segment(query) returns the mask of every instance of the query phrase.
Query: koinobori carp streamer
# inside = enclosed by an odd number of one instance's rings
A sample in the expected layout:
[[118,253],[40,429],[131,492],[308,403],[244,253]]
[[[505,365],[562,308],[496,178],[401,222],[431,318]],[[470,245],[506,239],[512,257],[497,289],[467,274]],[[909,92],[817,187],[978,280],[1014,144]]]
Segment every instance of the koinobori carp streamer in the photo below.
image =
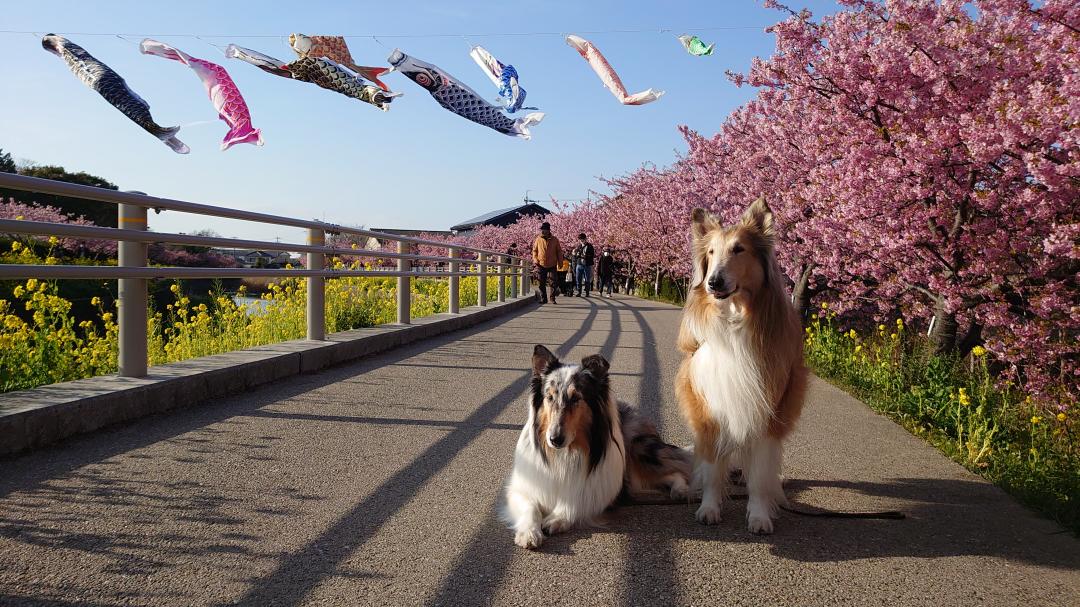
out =
[[513,113],[523,109],[536,111],[537,107],[522,107],[527,95],[525,89],[520,86],[518,73],[512,65],[504,64],[496,59],[492,54],[482,47],[476,46],[470,50],[470,55],[476,63],[498,89],[498,92],[507,112]]
[[155,122],[150,112],[149,104],[129,88],[124,79],[106,65],[88,53],[85,49],[61,36],[48,34],[42,38],[42,46],[48,51],[63,59],[70,69],[82,82],[102,96],[107,101],[131,120],[166,144],[176,153],[185,154],[189,153],[189,148],[175,136],[180,127],[163,127]]
[[193,57],[173,47],[151,39],[144,39],[140,45],[140,51],[144,54],[152,55],[179,62],[190,67],[202,82],[206,91],[220,118],[230,127],[221,144],[221,149],[226,150],[233,145],[240,143],[264,144],[260,130],[252,126],[249,108],[239,90],[225,69],[217,64]]
[[225,50],[226,57],[237,59],[251,64],[268,73],[286,78],[292,79],[293,75],[286,67],[285,62],[253,50],[238,46],[234,44],[229,44]]
[[501,109],[487,101],[469,87],[461,83],[436,66],[409,56],[396,48],[389,57],[388,62],[404,75],[429,92],[442,107],[469,120],[507,135],[530,139],[531,137],[528,127],[541,121],[545,115],[539,112],[531,113],[522,118],[513,119],[505,115]]
[[321,87],[370,104],[384,111],[388,111],[390,102],[402,93],[389,93],[362,79],[349,69],[329,59],[321,57],[317,58],[308,56],[299,58],[285,67],[295,79],[316,84]]
[[589,64],[608,90],[624,105],[643,105],[657,100],[663,95],[664,91],[649,89],[630,95],[626,90],[618,75],[600,51],[590,42],[576,35],[568,35],[566,40]]
[[379,79],[382,75],[394,71],[392,67],[378,67],[362,66],[355,63],[344,37],[340,36],[309,36],[302,34],[294,33],[289,36],[289,44],[299,57],[326,58],[352,70],[365,79],[373,82],[386,92],[391,92],[389,87]]
[[688,53],[695,56],[708,56],[712,54],[716,44],[710,44],[706,45],[698,36],[684,34],[677,37],[678,39]]

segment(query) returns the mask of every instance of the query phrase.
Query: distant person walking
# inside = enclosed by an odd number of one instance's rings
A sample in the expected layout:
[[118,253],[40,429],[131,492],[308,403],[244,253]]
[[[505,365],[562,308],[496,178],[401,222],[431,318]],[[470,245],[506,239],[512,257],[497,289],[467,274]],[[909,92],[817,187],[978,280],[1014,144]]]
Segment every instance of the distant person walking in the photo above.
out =
[[538,268],[539,280],[539,292],[541,303],[548,303],[549,299],[548,294],[549,280],[550,276],[550,302],[555,305],[558,292],[557,275],[556,268],[564,258],[558,239],[552,235],[549,222],[543,222],[540,227],[541,233],[534,241],[532,249],[532,258]]
[[570,296],[573,291],[573,276],[570,262],[564,258],[557,268],[559,289],[563,295]]
[[573,253],[574,263],[574,272],[576,284],[576,295],[588,297],[592,286],[592,271],[595,261],[595,250],[592,244],[588,242],[586,234],[582,233],[578,236],[579,242]]
[[597,273],[599,285],[598,289],[602,297],[606,288],[608,298],[612,297],[615,263],[615,259],[609,246],[604,246],[600,257],[597,262]]

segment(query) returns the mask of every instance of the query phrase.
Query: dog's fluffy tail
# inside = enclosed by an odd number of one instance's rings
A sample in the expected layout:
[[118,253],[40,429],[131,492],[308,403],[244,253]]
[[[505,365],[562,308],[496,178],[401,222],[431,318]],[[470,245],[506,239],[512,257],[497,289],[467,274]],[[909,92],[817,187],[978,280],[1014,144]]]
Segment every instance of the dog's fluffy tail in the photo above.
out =
[[619,412],[626,453],[626,464],[623,488],[630,498],[659,491],[670,493],[672,498],[681,499],[687,497],[693,464],[692,452],[665,442],[661,439],[654,425],[639,414],[634,407],[620,401]]

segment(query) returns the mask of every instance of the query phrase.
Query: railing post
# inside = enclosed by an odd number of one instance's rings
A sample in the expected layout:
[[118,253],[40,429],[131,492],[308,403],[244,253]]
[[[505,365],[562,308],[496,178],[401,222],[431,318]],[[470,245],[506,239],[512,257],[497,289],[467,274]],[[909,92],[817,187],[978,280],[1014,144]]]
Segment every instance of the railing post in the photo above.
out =
[[478,266],[478,305],[483,306],[487,305],[487,285],[486,281],[487,275],[487,265],[485,262],[485,256],[482,252],[477,254]]
[[509,258],[512,265],[507,269],[510,271],[511,287],[511,298],[516,299],[519,295],[519,282],[520,276],[519,261]]
[[[412,267],[411,259],[398,259],[398,270],[401,274],[397,279],[397,322],[400,324],[411,324],[411,279],[406,273],[410,272]],[[399,241],[397,245],[397,250],[399,254],[405,254],[409,253],[409,244],[403,241]]]
[[[498,270],[498,288],[497,301],[500,302],[505,302],[506,274],[511,270],[511,266],[497,266]],[[505,256],[500,258],[499,257],[495,258],[503,262],[510,263],[511,259]]]
[[449,266],[451,274],[449,278],[448,300],[448,309],[449,313],[455,314],[459,313],[459,304],[460,300],[459,293],[460,277],[456,274],[459,272],[460,264],[457,260],[459,257],[459,249],[455,247],[449,247],[449,256],[451,260]]
[[[309,276],[307,280],[307,305],[306,309],[307,329],[307,339],[321,341],[325,339],[325,278],[321,276]],[[309,253],[307,255],[307,268],[311,270],[325,270],[325,253]],[[308,238],[308,244],[312,245],[321,246],[325,244],[325,233],[322,229],[310,228]]]
[[531,262],[526,258],[522,258],[522,296],[528,296],[531,291]]
[[[147,375],[147,318],[148,308],[147,279],[121,278],[118,282],[119,353],[118,357],[119,375],[123,377],[143,377]],[[143,243],[118,241],[118,261],[120,267],[145,267],[147,263],[147,245]],[[147,211],[145,207],[123,204],[119,204],[118,225],[122,229],[147,230]]]

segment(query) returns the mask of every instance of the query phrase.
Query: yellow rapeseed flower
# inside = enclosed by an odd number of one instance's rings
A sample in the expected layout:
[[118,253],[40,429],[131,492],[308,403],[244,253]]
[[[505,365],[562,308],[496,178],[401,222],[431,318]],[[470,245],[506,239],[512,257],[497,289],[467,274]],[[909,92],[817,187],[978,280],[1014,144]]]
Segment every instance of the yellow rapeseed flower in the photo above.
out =
[[1067,418],[1066,414],[1062,412],[1058,413],[1056,417],[1059,422],[1065,422]]
[[25,293],[25,291],[21,285],[17,285],[13,290],[13,294],[15,298],[21,298]]
[[857,338],[857,334],[855,330],[854,329],[850,329],[848,333],[848,336],[853,340]]
[[980,357],[986,354],[987,350],[983,347],[978,345],[971,350],[972,355],[976,357]]
[[97,306],[101,304],[102,303],[100,297],[94,296],[91,300],[91,305]]
[[1040,423],[1042,419],[1040,416],[1033,416],[1030,421],[1033,425],[1036,424]]
[[179,292],[179,285],[174,283],[174,284],[170,286],[170,291],[175,294]]
[[18,241],[13,241],[11,247],[12,251],[19,251],[22,247],[22,243]]
[[55,246],[57,245],[59,241],[57,237],[55,236],[51,236],[48,238],[48,242],[50,246]]
[[27,291],[34,291],[38,285],[38,281],[36,278],[32,278],[27,281],[26,286]]
[[821,308],[824,309],[828,309],[829,307],[829,306],[828,302],[822,302],[821,304]]
[[897,318],[896,320],[896,324],[898,327],[902,327],[903,326],[903,322],[901,318]]
[[857,353],[861,351],[863,347],[861,344],[856,346],[855,351]]
[[880,324],[878,327],[879,331],[885,332],[885,326],[884,324]]
[[891,339],[894,340],[898,339],[898,337],[897,333],[893,333],[889,335]]

